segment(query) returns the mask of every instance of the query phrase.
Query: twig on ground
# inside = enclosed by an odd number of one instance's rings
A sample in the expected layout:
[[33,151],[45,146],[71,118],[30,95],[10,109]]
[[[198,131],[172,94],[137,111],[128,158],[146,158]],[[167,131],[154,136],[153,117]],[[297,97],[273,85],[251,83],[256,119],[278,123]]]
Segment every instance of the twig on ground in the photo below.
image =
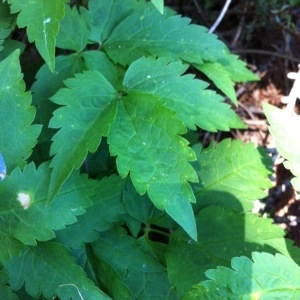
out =
[[226,0],[226,2],[219,16],[215,22],[209,30],[209,33],[213,33],[224,17],[229,6],[231,2],[231,0]]

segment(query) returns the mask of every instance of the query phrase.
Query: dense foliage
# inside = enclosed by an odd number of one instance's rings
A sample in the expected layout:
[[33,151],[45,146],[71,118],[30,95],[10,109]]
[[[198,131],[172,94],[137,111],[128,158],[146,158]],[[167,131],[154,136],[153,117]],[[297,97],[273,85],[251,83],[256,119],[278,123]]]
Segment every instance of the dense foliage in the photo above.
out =
[[[299,298],[299,252],[284,237],[284,231],[268,220],[251,213],[252,201],[263,197],[270,184],[271,162],[263,150],[237,140],[226,139],[205,149],[193,139],[198,128],[212,132],[246,127],[225,99],[237,104],[233,83],[257,79],[236,56],[231,54],[225,45],[205,28],[162,7],[162,1],[106,0],[82,1],[82,5],[71,7],[68,0],[2,0],[0,4],[0,85],[1,125],[0,148],[8,174],[0,183],[0,299],[174,299],[229,299]],[[191,73],[197,71],[206,80],[198,79]],[[35,48],[46,63],[40,65]],[[27,39],[35,44],[21,43]]]

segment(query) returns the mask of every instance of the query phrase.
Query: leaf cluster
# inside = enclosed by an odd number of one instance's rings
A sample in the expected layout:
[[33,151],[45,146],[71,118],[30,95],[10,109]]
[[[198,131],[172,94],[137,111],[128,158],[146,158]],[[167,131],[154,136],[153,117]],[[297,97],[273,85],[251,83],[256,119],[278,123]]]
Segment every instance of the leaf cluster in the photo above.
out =
[[[203,150],[200,143],[191,146],[185,134],[200,129],[214,132],[246,127],[225,99],[226,95],[235,106],[237,102],[233,87],[235,82],[257,79],[236,56],[232,55],[224,44],[204,27],[192,24],[190,19],[181,17],[165,7],[162,11],[161,1],[114,0],[110,1],[88,0],[86,5],[70,6],[67,0],[33,1],[8,0],[0,2],[0,86],[1,124],[0,147],[8,174],[0,184],[0,299],[174,299],[196,297],[222,283],[221,293],[227,297],[258,294],[277,295],[277,283],[237,286],[240,279],[247,283],[255,281],[257,276],[282,268],[291,272],[298,272],[297,250],[285,239],[283,230],[251,213],[252,201],[265,195],[264,190],[269,187],[270,159],[253,145],[227,139]],[[30,50],[14,37],[21,28],[46,63],[38,68],[32,85],[21,58],[30,58]],[[293,288],[280,284],[280,292],[293,298]],[[190,70],[195,70],[207,78],[207,82],[196,77]],[[285,271],[281,277],[297,285]],[[223,280],[224,274],[229,274],[228,282]],[[265,269],[265,256],[270,263]]]

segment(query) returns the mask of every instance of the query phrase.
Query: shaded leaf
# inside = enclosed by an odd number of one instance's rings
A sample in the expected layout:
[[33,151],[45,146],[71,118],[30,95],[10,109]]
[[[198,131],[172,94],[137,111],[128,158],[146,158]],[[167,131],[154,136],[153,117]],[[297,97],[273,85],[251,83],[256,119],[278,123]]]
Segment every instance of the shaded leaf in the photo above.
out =
[[74,74],[82,72],[85,68],[83,61],[79,55],[73,54],[74,55],[62,56],[57,56],[55,59],[55,72],[51,72],[46,63],[38,71],[35,77],[36,81],[32,84],[31,90],[33,94],[33,104],[37,107],[37,111],[36,122],[43,125],[42,133],[39,138],[39,143],[49,143],[55,131],[48,127],[50,119],[52,118],[53,112],[58,106],[49,100],[60,88],[64,87],[64,80],[74,76]]
[[172,62],[168,59],[164,58],[155,59],[150,57],[148,58],[142,58],[132,63],[126,73],[123,82],[127,92],[154,95],[159,96],[166,106],[175,111],[178,117],[190,128],[196,130],[196,125],[207,131],[228,130],[231,128],[245,128],[245,126],[238,116],[233,111],[228,104],[223,103],[223,98],[211,90],[206,89],[208,84],[202,81],[195,79],[193,75],[181,75],[187,70],[188,66],[183,64],[179,61]]
[[9,120],[9,122],[1,122],[0,129],[0,150],[4,158],[6,164],[8,175],[16,166],[24,167],[26,164],[26,159],[32,154],[32,149],[36,143],[41,129],[40,125],[32,125],[35,115],[35,108],[29,104],[31,104],[31,93],[25,92],[25,84],[22,77],[19,61],[19,51],[17,50],[4,60],[0,62],[0,73],[2,74],[0,80],[0,106],[1,104],[0,117],[1,120]]
[[11,28],[10,28],[13,17],[10,13],[9,5],[6,3],[1,2],[0,5],[0,51],[4,50],[3,49],[3,45],[4,41],[9,35],[11,31]]
[[127,213],[121,201],[121,194],[124,182],[119,176],[112,176],[107,178],[104,178],[100,181],[93,181],[93,185],[90,185],[89,192],[89,198],[93,204],[86,209],[86,213],[77,217],[77,222],[63,229],[56,232],[57,239],[67,246],[73,248],[79,248],[84,243],[88,243],[96,240],[99,236],[99,232],[109,230],[114,224],[123,222],[123,215]]
[[88,41],[88,30],[87,25],[84,19],[80,15],[75,5],[72,9],[68,4],[65,7],[65,15],[63,19],[60,23],[59,31],[57,36],[56,45],[59,48],[71,50],[78,52],[82,51],[85,47]]
[[105,2],[96,0],[88,0],[88,10],[82,7],[81,7],[80,11],[88,26],[89,30],[89,37],[90,41],[99,43],[101,45],[105,42],[115,27],[135,10],[140,6],[144,7],[143,1],[138,2],[134,0],[117,0]]
[[300,296],[300,268],[294,261],[280,254],[272,255],[268,253],[253,252],[252,255],[252,260],[244,256],[240,257],[234,257],[231,262],[231,269],[220,266],[213,270],[209,270],[205,273],[209,280],[202,282],[195,286],[187,296],[182,299],[186,300],[191,299],[251,299],[292,299],[297,300]]
[[27,31],[29,42],[35,42],[37,49],[51,70],[54,71],[55,43],[55,39],[58,33],[59,27],[59,22],[63,19],[65,6],[64,3],[68,0],[54,0],[50,1],[46,0],[33,0],[29,1],[17,0],[7,0],[11,4],[10,8],[12,13],[19,13],[17,20],[17,25],[21,28],[27,27]]
[[[36,246],[26,248],[18,257],[14,257],[11,261],[5,264],[5,268],[10,276],[10,285],[17,290],[25,283],[25,287],[28,294],[36,298],[42,293],[46,298],[51,299],[57,295],[62,300],[76,299],[80,300],[111,299],[98,288],[94,284],[91,280],[87,278],[85,273],[78,265],[70,254],[62,245],[56,243],[48,242],[46,243],[40,243]],[[19,273],[19,277],[14,275]]]
[[76,74],[74,78],[66,80],[65,83],[68,88],[61,89],[50,99],[55,103],[65,106],[56,110],[53,117],[50,122],[49,127],[54,128],[62,128],[54,135],[50,154],[55,155],[50,165],[53,169],[50,182],[48,199],[51,200],[68,177],[73,169],[78,169],[82,164],[86,156],[88,151],[95,152],[100,143],[101,137],[107,135],[110,125],[114,120],[116,112],[116,104],[117,93],[103,75],[98,72],[88,71],[81,74]]
[[1,268],[0,275],[0,299],[11,300],[17,300],[19,299],[15,293],[14,295],[12,288],[7,285],[9,278],[6,272]]
[[178,299],[169,282],[166,271],[164,266],[154,259],[148,254],[143,251],[139,245],[139,241],[125,234],[123,230],[119,232],[115,227],[115,230],[102,233],[100,239],[92,244],[93,252],[97,260],[102,260],[108,264],[118,273],[121,278],[123,283],[128,286],[133,295],[132,299],[163,299]]
[[190,234],[196,240],[196,234],[193,213],[190,203],[195,201],[193,193],[188,182],[197,180],[195,172],[188,162],[194,160],[195,157],[193,151],[187,146],[188,142],[178,135],[185,132],[185,128],[182,122],[176,119],[173,112],[161,105],[159,98],[154,96],[146,95],[136,95],[132,94],[124,97],[122,102],[120,102],[117,115],[108,135],[108,142],[110,146],[111,155],[117,155],[117,167],[120,174],[123,177],[127,176],[129,172],[133,183],[138,193],[143,194],[147,191],[151,200],[159,209],[163,209]]

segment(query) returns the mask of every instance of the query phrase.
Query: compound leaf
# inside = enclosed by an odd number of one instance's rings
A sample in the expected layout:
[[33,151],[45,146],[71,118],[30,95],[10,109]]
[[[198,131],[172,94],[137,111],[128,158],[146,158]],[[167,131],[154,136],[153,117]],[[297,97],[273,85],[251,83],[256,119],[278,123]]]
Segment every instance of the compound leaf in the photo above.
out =
[[271,187],[271,183],[267,177],[271,172],[271,161],[265,153],[255,148],[252,143],[244,144],[239,140],[232,141],[227,138],[217,145],[213,142],[208,148],[201,151],[194,149],[198,156],[197,161],[194,166],[203,185],[194,185],[194,189],[197,200],[198,208],[209,205],[219,204],[225,207],[231,206],[236,209],[248,211],[252,209],[252,205],[251,201],[262,198],[266,196],[264,190]]
[[17,25],[21,28],[27,27],[28,38],[30,42],[35,42],[37,49],[52,71],[54,71],[55,45],[55,39],[59,30],[59,22],[63,19],[65,6],[64,3],[68,0],[54,0],[50,1],[46,0],[33,0],[29,1],[17,0],[7,0],[11,5],[11,12],[14,13],[20,12],[17,19]]
[[187,18],[182,18],[178,15],[174,16],[162,15],[154,8],[144,10],[142,13],[132,13],[115,27],[104,45],[106,51],[113,61],[124,65],[128,65],[138,58],[151,55],[156,56],[161,56],[178,59],[178,58],[191,64],[196,63],[200,64],[204,61],[215,61],[227,54],[227,47],[213,34],[209,34],[207,28],[197,25],[190,25],[191,20]]
[[183,298],[184,300],[201,299],[261,299],[298,299],[300,296],[300,268],[294,261],[280,254],[273,255],[265,252],[252,252],[252,260],[245,256],[239,257],[234,257],[231,262],[231,268],[222,267],[220,266],[215,269],[206,271],[206,275],[209,280],[204,281],[195,286],[187,296]]
[[51,147],[51,155],[55,155],[50,165],[53,169],[49,189],[49,201],[53,198],[61,186],[71,173],[73,169],[78,169],[82,164],[86,156],[88,151],[94,152],[100,144],[101,137],[107,135],[110,125],[114,120],[117,104],[117,93],[115,90],[103,75],[96,71],[87,71],[81,74],[76,74],[74,78],[66,80],[65,83],[68,88],[64,88],[58,91],[51,99],[54,103],[64,106],[55,111],[53,117],[50,122],[49,127],[54,128],[62,128],[53,136],[53,143]]
[[[66,182],[57,196],[49,205],[46,200],[47,196],[47,189],[50,177],[50,172],[48,164],[43,164],[36,170],[32,163],[25,167],[23,172],[17,168],[1,183],[0,198],[1,232],[9,237],[17,239],[23,243],[29,245],[36,245],[36,240],[43,241],[54,238],[54,231],[65,227],[65,225],[76,222],[76,216],[85,213],[84,208],[89,206],[91,202],[88,196],[90,192],[92,184],[89,180],[74,173]],[[10,255],[12,245],[7,242],[7,247],[10,246],[6,251]]]
[[300,143],[298,135],[298,130],[300,127],[300,116],[293,112],[288,111],[277,108],[267,103],[263,103],[263,108],[268,120],[271,125],[269,129],[275,140],[276,146],[281,155],[288,160],[284,164],[286,168],[291,170],[292,174],[297,176],[291,180],[296,190],[300,191],[300,153],[299,151],[300,147]]
[[31,104],[31,94],[25,91],[25,84],[22,77],[19,61],[19,50],[16,50],[4,60],[0,62],[0,73],[2,74],[0,80],[0,103],[1,107],[0,114],[0,120],[7,120],[9,117],[9,122],[1,121],[0,130],[0,149],[5,161],[8,173],[17,166],[24,167],[26,163],[26,159],[31,155],[32,149],[37,142],[37,138],[41,130],[41,126],[32,124],[35,117],[35,108],[29,104]]
[[185,295],[193,285],[205,279],[205,271],[210,268],[214,268],[219,265],[228,266],[229,268],[231,258],[242,254],[250,256],[253,251],[264,251],[275,254],[279,252],[288,257],[292,257],[298,262],[300,262],[299,256],[296,248],[292,246],[290,241],[284,239],[285,234],[284,230],[272,224],[272,220],[259,217],[252,213],[242,213],[226,209],[221,207],[210,206],[200,211],[196,217],[198,235],[202,238],[196,243],[187,237],[183,230],[178,229],[174,236],[172,236],[167,255],[167,265],[169,277],[171,281],[177,288],[179,295]]
[[194,160],[195,156],[192,150],[187,146],[188,142],[177,134],[185,133],[186,129],[182,122],[177,119],[172,111],[162,105],[159,98],[153,95],[129,94],[122,99],[119,104],[117,116],[110,130],[108,137],[108,141],[111,155],[117,155],[117,167],[120,174],[123,177],[127,176],[129,172],[133,183],[138,193],[143,194],[147,191],[152,202],[160,209],[165,209],[168,214],[187,231],[192,238],[196,239],[196,234],[193,211],[189,202],[195,202],[194,195],[188,182],[197,180],[196,174],[191,166],[188,162]]
[[79,266],[63,245],[51,242],[45,243],[39,243],[34,247],[27,247],[19,256],[15,257],[9,262],[5,264],[5,268],[10,276],[10,285],[17,291],[25,283],[26,292],[33,297],[38,298],[41,293],[48,299],[52,299],[56,296],[63,300],[76,299],[94,300],[95,299],[104,300],[111,299],[99,289],[94,284],[91,280],[87,278],[86,274]]
[[[179,61],[172,62],[168,59],[164,58],[155,59],[150,57],[148,58],[142,58],[132,63],[126,72],[123,83],[127,91],[131,93],[155,94],[160,97],[167,107],[175,111],[178,117],[191,129],[196,129],[196,125],[208,131],[227,130],[231,128],[246,128],[243,123],[230,107],[229,105],[222,102],[223,98],[214,92],[206,89],[208,84],[200,80],[194,79],[193,75],[180,76],[187,70],[188,66],[183,64]],[[225,76],[221,76],[222,80]]]

